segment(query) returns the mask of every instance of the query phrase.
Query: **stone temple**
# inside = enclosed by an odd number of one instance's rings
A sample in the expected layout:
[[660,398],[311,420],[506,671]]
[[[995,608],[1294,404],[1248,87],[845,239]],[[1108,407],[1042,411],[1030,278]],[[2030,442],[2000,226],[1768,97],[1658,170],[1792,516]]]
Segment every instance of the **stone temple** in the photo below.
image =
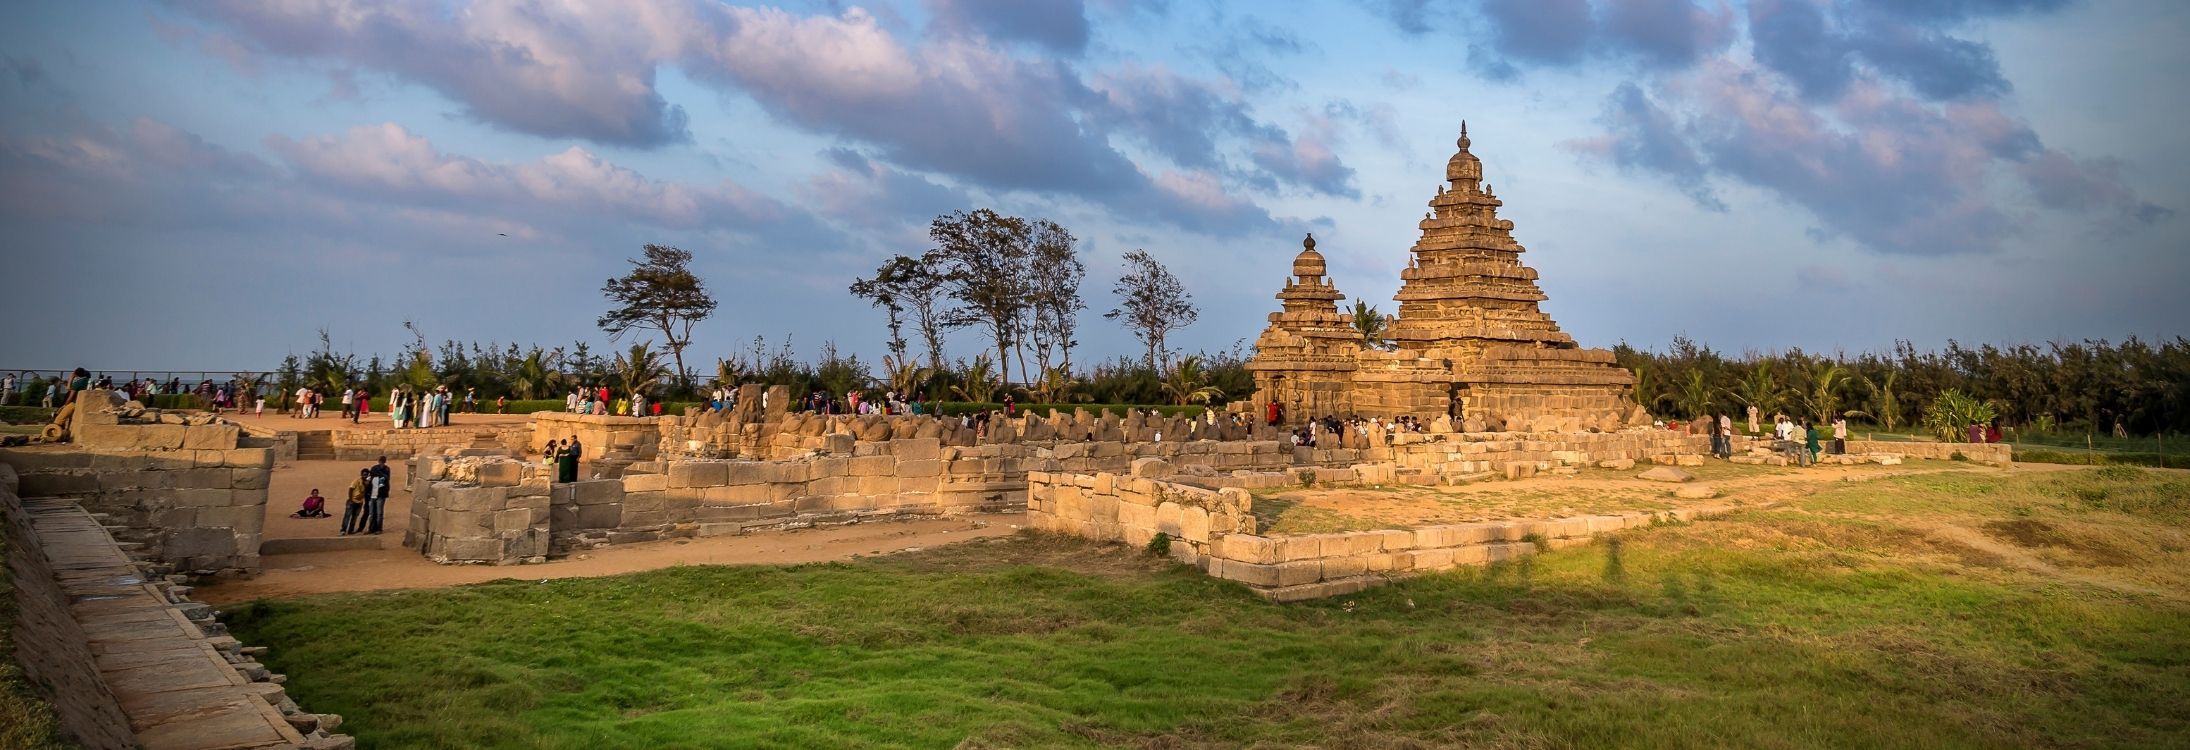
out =
[[1274,400],[1293,418],[1328,415],[1451,417],[1453,427],[1470,431],[1607,431],[1648,421],[1647,414],[1629,399],[1634,380],[1607,349],[1583,349],[1538,306],[1546,297],[1537,284],[1538,272],[1519,261],[1524,248],[1512,238],[1513,222],[1496,216],[1501,202],[1486,183],[1463,123],[1457,153],[1447,162],[1446,184],[1433,196],[1396,299],[1400,304],[1386,331],[1393,350],[1370,347],[1338,304],[1344,297],[1326,277],[1326,264],[1311,235],[1294,261],[1291,277],[1277,297],[1283,303],[1257,341],[1257,356],[1248,365],[1257,382],[1257,410]]

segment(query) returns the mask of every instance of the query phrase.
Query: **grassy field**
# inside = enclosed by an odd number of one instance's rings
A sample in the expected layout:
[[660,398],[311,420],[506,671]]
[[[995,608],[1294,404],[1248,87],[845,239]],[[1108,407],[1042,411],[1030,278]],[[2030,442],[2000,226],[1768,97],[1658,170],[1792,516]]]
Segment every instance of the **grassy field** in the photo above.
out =
[[791,567],[687,567],[619,577],[321,597],[234,607],[226,616],[244,642],[273,647],[269,660],[304,706],[347,716],[345,727],[369,747],[652,748],[745,747],[1668,747],[2190,747],[2190,475],[2115,467],[2094,470],[1948,473],[1829,485],[1816,495],[1704,522],[1636,530],[1594,544],[1493,567],[1413,578],[1349,597],[1297,605],[1268,605],[1239,588],[1122,548],[1031,535],[848,563]]

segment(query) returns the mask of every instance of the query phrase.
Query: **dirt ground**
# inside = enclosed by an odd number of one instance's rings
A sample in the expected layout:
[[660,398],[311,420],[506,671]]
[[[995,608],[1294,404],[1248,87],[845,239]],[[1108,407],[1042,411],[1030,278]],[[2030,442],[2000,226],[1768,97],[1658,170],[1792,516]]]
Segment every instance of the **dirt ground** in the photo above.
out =
[[[263,572],[254,577],[211,583],[193,592],[194,598],[217,605],[260,598],[281,598],[333,592],[450,586],[504,579],[535,580],[613,575],[687,564],[801,564],[924,548],[975,538],[1006,536],[1025,526],[1025,514],[995,514],[922,520],[876,522],[785,531],[614,546],[539,565],[501,566],[439,565],[400,545],[409,515],[410,494],[403,488],[404,468],[394,468],[397,484],[386,506],[380,549],[273,555],[262,557]],[[270,478],[266,539],[336,536],[344,489],[370,461],[298,461],[278,465]],[[319,519],[289,518],[312,488],[320,489],[336,517]]]

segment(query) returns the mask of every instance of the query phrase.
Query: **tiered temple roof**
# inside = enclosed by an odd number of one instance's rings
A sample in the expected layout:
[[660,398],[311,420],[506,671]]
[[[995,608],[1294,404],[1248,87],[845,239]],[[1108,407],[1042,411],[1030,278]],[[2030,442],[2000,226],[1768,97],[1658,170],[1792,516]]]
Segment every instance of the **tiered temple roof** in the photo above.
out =
[[1395,350],[1366,349],[1350,318],[1336,307],[1343,297],[1325,277],[1326,264],[1310,236],[1278,298],[1282,304],[1257,342],[1257,356],[1248,366],[1256,375],[1258,403],[1278,402],[1297,416],[1347,412],[1384,415],[1449,416],[1468,429],[1517,430],[1613,429],[1648,418],[1626,398],[1633,379],[1606,350],[1581,348],[1538,306],[1546,297],[1537,284],[1537,272],[1519,261],[1524,248],[1512,238],[1513,223],[1496,215],[1502,203],[1486,183],[1463,122],[1457,151],[1447,163],[1446,182],[1432,198],[1396,299],[1400,305],[1387,330]]

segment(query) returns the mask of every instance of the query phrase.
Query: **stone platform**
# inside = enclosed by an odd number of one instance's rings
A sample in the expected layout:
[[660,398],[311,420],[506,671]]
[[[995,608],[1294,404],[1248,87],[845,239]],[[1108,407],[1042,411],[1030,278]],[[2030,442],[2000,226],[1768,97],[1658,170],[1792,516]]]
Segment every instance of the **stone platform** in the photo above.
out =
[[151,750],[208,750],[216,748],[346,748],[353,745],[349,737],[321,732],[322,723],[339,723],[339,718],[291,711],[283,689],[263,667],[242,658],[242,646],[222,632],[209,607],[180,597],[170,585],[150,582],[95,518],[73,502],[53,499],[30,499],[22,502],[26,519],[91,653],[97,675],[126,717],[136,745]]

